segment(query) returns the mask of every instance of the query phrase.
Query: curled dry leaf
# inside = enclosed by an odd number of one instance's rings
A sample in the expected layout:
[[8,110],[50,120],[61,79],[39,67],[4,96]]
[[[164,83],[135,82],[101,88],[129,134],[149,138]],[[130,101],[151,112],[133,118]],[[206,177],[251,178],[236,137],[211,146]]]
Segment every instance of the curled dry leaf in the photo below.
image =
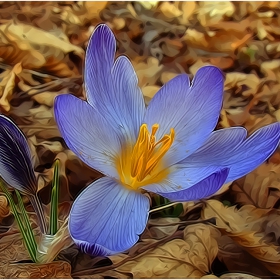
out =
[[72,76],[78,73],[70,69],[65,60],[67,54],[73,52],[82,59],[85,51],[79,47],[75,46],[68,42],[48,32],[44,31],[32,26],[23,24],[8,23],[0,25],[0,57],[8,64],[12,64],[21,63],[23,68],[32,69],[38,69],[43,68],[60,76]]
[[265,277],[263,276],[271,275],[271,272],[259,261],[251,255],[241,246],[237,243],[232,240],[229,236],[225,235],[221,235],[216,239],[219,247],[218,258],[223,264],[227,267],[228,271],[235,271],[233,272],[245,271],[252,274],[257,275],[260,277]]
[[187,45],[196,48],[207,51],[214,52],[219,52],[227,54],[233,54],[235,50],[249,43],[253,37],[253,33],[249,33],[245,34],[242,32],[233,31],[229,33],[222,30],[216,31],[212,31],[209,33],[198,31],[197,29],[189,28],[186,32],[183,38],[186,40]]
[[106,1],[97,1],[99,2],[93,1],[85,1],[87,2],[83,2],[80,4],[84,5],[86,13],[86,14],[82,16],[87,20],[91,20],[95,18],[98,19],[100,19],[100,13],[106,6],[108,2]]
[[20,74],[22,70],[21,63],[17,63],[6,77],[2,80],[1,84],[5,83],[3,92],[1,94],[0,105],[5,111],[9,111],[11,107],[9,102],[12,98],[12,95],[16,86],[16,77]]
[[180,23],[184,24],[188,24],[189,22],[189,21],[196,10],[196,2],[194,1],[183,1],[179,4],[181,4],[181,8],[183,13],[182,12],[182,16],[179,19]]
[[280,196],[280,167],[278,164],[270,163],[264,163],[256,169],[244,177],[234,182],[232,186],[232,193],[235,197],[235,201],[243,205],[253,205],[260,208],[270,208],[274,207],[279,200]]
[[156,7],[159,1],[139,1],[139,2],[145,9],[149,9],[148,10],[153,8]]
[[257,75],[253,74],[247,74],[236,72],[231,72],[226,75],[225,85],[224,89],[227,90],[235,88],[241,88],[239,87],[247,88],[246,90],[242,90],[242,94],[243,96],[247,96],[254,95],[257,91],[258,88],[260,84],[260,80]]
[[20,74],[22,70],[21,63],[17,63],[11,70],[6,70],[4,73],[6,74],[0,83],[0,97],[1,95],[0,101],[0,105],[5,111],[9,111],[10,109],[10,105],[9,101],[11,100],[14,89],[16,86],[16,77]]
[[149,219],[148,224],[145,231],[141,236],[141,239],[148,238],[152,238],[157,240],[165,237],[170,236],[176,232],[178,228],[180,220],[179,218],[157,218],[155,219]]
[[218,250],[217,244],[214,238],[211,237],[211,231],[216,229],[203,224],[198,224],[189,226],[184,231],[184,240],[176,239],[171,241],[141,255],[117,268],[116,271],[123,273],[131,273],[134,278],[198,278],[206,274],[211,270],[210,266],[217,254]]
[[162,2],[160,6],[159,7],[159,11],[168,19],[172,19],[180,16],[184,13],[182,11],[178,9],[175,5],[169,2]]
[[222,1],[224,2],[216,1],[212,1],[210,2],[206,1],[202,1],[200,2],[199,3],[199,9],[197,9],[197,17],[202,26],[210,26],[219,22],[225,18],[226,17],[230,17],[234,14],[235,10],[235,7],[231,1]]
[[[160,76],[160,72],[163,67],[163,65],[160,65],[159,60],[153,57],[149,57],[147,60],[147,62],[142,62],[135,64],[137,63],[134,64],[135,70],[137,74],[139,82],[139,86],[142,87],[146,85],[154,85],[156,81]],[[149,69],[149,71],[146,70]]]
[[10,214],[10,210],[8,204],[7,198],[3,195],[0,194],[0,222],[1,222],[3,218],[8,216]]
[[280,260],[279,247],[269,242],[265,239],[266,233],[264,232],[263,215],[269,213],[269,210],[260,209],[250,205],[243,206],[239,211],[234,207],[226,207],[220,202],[216,200],[208,200],[205,205],[202,215],[205,219],[216,218],[216,225],[222,233],[228,236],[236,243],[257,260],[261,262],[266,269],[277,275],[280,275]]

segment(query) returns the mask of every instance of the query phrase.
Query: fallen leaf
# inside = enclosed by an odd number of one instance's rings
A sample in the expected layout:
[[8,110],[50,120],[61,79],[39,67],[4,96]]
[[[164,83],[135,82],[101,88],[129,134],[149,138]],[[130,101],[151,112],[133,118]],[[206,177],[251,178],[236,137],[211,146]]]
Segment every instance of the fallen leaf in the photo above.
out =
[[70,264],[64,261],[56,261],[46,264],[33,264],[27,263],[7,264],[2,264],[0,268],[0,276],[4,278],[10,279],[14,278],[19,279],[55,279],[72,279],[71,274],[71,268]]
[[8,204],[7,198],[3,195],[0,194],[0,222],[1,222],[3,218],[7,217],[10,213],[10,210]]
[[9,103],[12,98],[13,92],[14,94],[14,89],[16,86],[16,77],[20,74],[22,70],[21,63],[17,63],[10,71],[8,69],[8,75],[6,75],[3,79],[0,84],[0,92],[1,96],[0,101],[0,105],[7,113],[10,109],[10,103]]
[[149,10],[157,6],[157,5],[159,1],[139,1],[139,2],[144,8]]
[[[212,263],[218,252],[218,248],[216,240],[211,236],[213,232],[218,231],[214,227],[201,224],[189,225],[184,231],[184,240],[180,239],[175,239],[165,243],[156,247],[153,247],[131,258],[123,256],[116,259],[113,255],[113,259],[120,261],[118,262],[115,261],[112,270],[108,267],[103,269],[94,269],[90,275],[93,278],[108,277],[137,278],[152,278],[156,279],[163,278],[200,278],[210,272]],[[93,271],[99,271],[95,274]],[[81,274],[83,278],[85,276]]]
[[[137,74],[139,82],[139,86],[142,88],[143,86],[154,85],[156,80],[160,77],[160,72],[163,67],[156,58],[152,57],[148,57],[147,62],[144,62],[134,63],[135,70]],[[149,69],[149,71],[146,70]]]
[[199,9],[197,9],[197,17],[200,22],[202,26],[210,26],[217,23],[222,20],[226,17],[229,17],[233,15],[235,11],[235,7],[232,2],[228,1],[219,2],[217,1],[213,1],[209,2],[205,1],[201,1],[200,3],[199,1]]
[[166,18],[171,19],[181,16],[183,12],[180,10],[173,4],[169,2],[161,2],[161,5],[159,6],[159,10]]
[[179,21],[183,24],[188,24],[190,19],[196,10],[197,8],[197,3],[194,1],[185,1],[180,3],[181,5],[182,13],[183,11],[181,18],[179,18]]
[[84,51],[79,47],[73,45],[49,33],[32,26],[23,24],[8,23],[6,24],[2,24],[0,28],[0,32],[2,35],[0,41],[0,55],[7,64],[12,64],[21,63],[22,67],[29,69],[38,69],[43,68],[60,76],[72,76],[78,73],[69,68],[65,61],[66,55],[72,52],[81,58],[84,56]]
[[280,196],[280,166],[272,163],[264,163],[256,169],[242,178],[234,182],[231,189],[236,202],[242,205],[253,205],[260,208],[270,208],[274,207],[279,200]]
[[255,277],[255,276],[243,273],[227,273],[222,275],[218,278],[223,279],[259,279],[261,278]]
[[280,260],[279,247],[266,241],[266,234],[263,227],[263,215],[269,213],[269,210],[256,208],[250,205],[243,206],[241,209],[237,210],[235,206],[229,207],[224,206],[222,203],[216,200],[209,200],[205,202],[205,207],[202,213],[202,217],[206,219],[212,218],[216,218],[216,225],[222,233],[228,236],[236,243],[257,260],[261,262],[264,267],[276,275],[280,275]]
[[180,225],[180,219],[178,218],[157,218],[153,219],[149,219],[145,232],[141,235],[141,239],[148,238],[157,239],[155,240],[161,239],[165,237],[173,235],[177,230],[179,225]]
[[227,267],[228,271],[246,271],[246,273],[250,273],[256,275],[260,277],[264,277],[272,273],[259,261],[251,255],[241,246],[232,240],[229,236],[225,235],[221,235],[216,238],[218,244],[219,250],[217,258]]

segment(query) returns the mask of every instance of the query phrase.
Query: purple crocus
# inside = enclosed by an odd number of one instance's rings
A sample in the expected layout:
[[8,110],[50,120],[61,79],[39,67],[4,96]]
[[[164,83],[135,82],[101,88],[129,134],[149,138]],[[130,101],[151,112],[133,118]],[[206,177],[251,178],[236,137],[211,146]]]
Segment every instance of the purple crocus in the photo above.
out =
[[46,233],[46,224],[42,208],[37,193],[38,186],[37,185],[37,181],[32,164],[31,155],[27,141],[24,135],[14,122],[4,115],[0,115],[0,175],[7,184],[28,196],[33,207],[37,215],[38,220],[42,233]]
[[224,76],[217,67],[207,66],[199,68],[191,84],[186,74],[179,75],[164,85],[157,93],[146,109],[141,91],[138,86],[137,76],[128,58],[120,55],[115,61],[116,44],[114,35],[105,24],[98,26],[90,39],[86,55],[85,74],[85,82],[87,101],[83,101],[69,94],[58,96],[55,101],[55,117],[61,133],[70,149],[88,165],[107,176],[90,184],[76,199],[70,212],[69,229],[72,237],[84,252],[94,255],[109,255],[124,251],[134,245],[146,226],[150,204],[148,198],[140,192],[144,190],[159,194],[173,201],[185,201],[201,199],[211,196],[225,183],[232,181],[246,174],[254,169],[271,155],[278,145],[280,136],[280,124],[276,123],[263,127],[247,138],[247,131],[241,127],[223,129],[213,132],[218,120],[222,104]]

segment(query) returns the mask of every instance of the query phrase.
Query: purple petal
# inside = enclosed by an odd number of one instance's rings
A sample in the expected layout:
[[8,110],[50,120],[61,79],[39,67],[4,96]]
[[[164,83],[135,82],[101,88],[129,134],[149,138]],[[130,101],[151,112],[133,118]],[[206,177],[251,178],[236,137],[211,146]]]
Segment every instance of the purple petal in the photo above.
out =
[[138,80],[135,72],[128,58],[121,56],[114,63],[114,59],[116,48],[116,44],[114,35],[108,26],[101,24],[95,30],[90,40],[86,54],[85,75],[85,83],[87,91],[87,96],[88,102],[106,118],[116,130],[121,130],[127,140],[134,142],[137,138],[139,129],[144,115],[145,107],[143,96],[138,86]]
[[116,43],[114,35],[110,29],[105,24],[101,24],[96,28],[91,37],[89,41],[86,53],[85,72],[85,78],[87,93],[87,98],[90,104],[95,105],[97,101],[96,96],[100,94],[103,95],[113,94],[112,89],[112,83],[111,70],[113,66],[116,49]]
[[167,177],[160,182],[156,184],[152,184],[141,187],[146,190],[157,193],[164,193],[175,192],[187,189],[195,185],[201,181],[205,179],[212,174],[218,172],[223,168],[220,166],[213,165],[203,166],[198,166],[198,167],[190,165],[189,167],[184,164],[176,164],[171,167],[171,170]]
[[230,170],[226,183],[237,179],[247,174],[256,168],[271,156],[278,146],[280,138],[280,123],[275,123],[264,127],[258,130],[254,133],[243,143],[224,161],[223,166],[229,166]]
[[68,147],[80,158],[91,167],[101,172],[106,175],[118,178],[119,176],[115,167],[115,157],[119,154],[120,148],[120,141],[117,134],[105,118],[104,118],[93,108],[86,102],[79,99],[69,94],[56,96],[54,107],[55,118],[59,129]]
[[179,163],[185,164],[188,167],[190,164],[195,165],[204,166],[214,164],[219,165],[223,163],[223,160],[227,160],[229,156],[233,153],[233,151],[243,143],[247,136],[247,130],[242,127],[230,127],[232,128],[227,128],[214,131],[208,139],[203,145],[203,146],[196,151],[191,155]]
[[152,100],[148,107],[143,121],[148,124],[150,129],[153,124],[158,123],[159,129],[156,136],[159,140],[164,134],[169,134],[172,127],[175,131],[175,140],[166,156],[166,165],[169,166],[176,163],[190,155],[202,145],[210,135],[215,127],[219,117],[220,110],[222,105],[223,87],[224,78],[222,72],[217,68],[213,66],[206,66],[199,69],[195,76],[191,87],[189,87],[189,78],[185,75],[180,75],[170,81],[162,87]]
[[85,252],[92,255],[110,255],[125,251],[134,245],[138,240],[140,235],[144,230],[148,219],[149,203],[148,198],[140,193],[128,190],[116,181],[108,177],[104,177],[89,185],[78,197],[75,201],[70,212],[69,227],[70,234],[77,245]]
[[8,118],[3,115],[0,115],[0,176],[11,186],[26,194],[33,195],[37,192],[37,184],[31,160],[31,156],[27,141],[24,135],[18,127]]
[[280,123],[274,123],[258,130],[245,140],[243,140],[245,133],[241,128],[232,128],[225,130],[225,129],[214,132],[205,145],[180,163],[186,167],[192,165],[192,166],[203,167],[211,164],[231,168],[226,182],[229,182],[239,178],[245,175],[253,170],[265,161],[275,150],[279,144],[280,136]]
[[[112,73],[114,81],[114,86],[115,94],[113,98],[111,96],[109,97],[112,103],[114,102],[115,109],[115,113],[117,113],[119,118],[119,122],[128,133],[123,132],[130,135],[132,142],[136,141],[143,118],[145,110],[145,105],[143,95],[138,85],[138,79],[134,70],[128,58],[124,56],[119,56],[116,61],[113,68]],[[105,107],[108,108],[107,103],[103,103],[107,106]],[[113,115],[113,118],[116,119],[116,116]]]
[[202,199],[206,198],[213,195],[214,194],[221,188],[225,181],[227,177],[229,172],[229,168],[225,168],[209,176],[205,179],[196,184],[189,188],[181,191],[166,193],[157,193],[160,195],[172,201],[190,201]]

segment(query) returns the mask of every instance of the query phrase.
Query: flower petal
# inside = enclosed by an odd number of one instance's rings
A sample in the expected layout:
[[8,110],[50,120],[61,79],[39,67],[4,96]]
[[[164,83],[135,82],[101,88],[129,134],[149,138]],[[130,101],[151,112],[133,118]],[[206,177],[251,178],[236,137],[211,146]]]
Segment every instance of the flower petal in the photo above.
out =
[[[128,58],[124,56],[117,57],[117,59],[113,67],[112,73],[114,81],[115,96],[110,98],[111,102],[115,102],[115,113],[118,114],[119,119],[119,123],[123,125],[124,130],[130,132],[131,139],[130,139],[133,143],[136,141],[143,118],[145,110],[145,105],[143,95],[138,85],[138,79],[134,70]],[[108,110],[108,106],[105,102],[107,110]],[[112,117],[116,120],[116,116]]]
[[246,133],[240,128],[232,128],[225,130],[225,129],[214,132],[204,146],[202,147],[189,157],[179,163],[187,167],[191,165],[198,167],[203,167],[211,164],[231,168],[226,182],[230,182],[243,176],[250,172],[265,161],[275,150],[279,144],[280,136],[280,123],[273,123],[275,124],[268,125],[254,132],[250,137],[245,140],[242,140]]
[[55,118],[59,129],[68,147],[80,158],[91,167],[101,172],[106,175],[118,178],[119,176],[115,167],[115,157],[119,154],[120,148],[120,141],[117,134],[105,118],[104,118],[93,108],[86,102],[69,94],[56,96],[54,107]]
[[124,56],[120,56],[114,63],[114,59],[116,48],[116,44],[114,35],[108,26],[101,24],[95,30],[90,40],[86,54],[85,75],[85,83],[87,91],[87,96],[88,102],[100,112],[111,124],[114,128],[122,131],[126,138],[130,141],[135,142],[138,135],[139,129],[144,115],[145,107],[143,96],[138,84],[138,80],[135,72],[128,58]]
[[116,181],[108,177],[104,177],[91,184],[78,196],[73,205],[70,213],[69,226],[70,234],[77,245],[86,253],[93,255],[109,255],[125,251],[134,245],[139,238],[139,236],[144,230],[148,219],[149,203],[148,198],[140,193],[128,190]]
[[180,75],[176,77],[163,86],[151,101],[147,109],[144,121],[151,128],[153,124],[158,123],[159,127],[157,138],[161,138],[165,134],[169,134],[172,127],[175,131],[175,139],[170,149],[165,157],[167,167],[176,163],[190,155],[202,145],[210,135],[215,127],[219,117],[220,110],[222,105],[223,87],[224,78],[222,72],[217,68],[213,66],[206,66],[199,69],[195,76],[191,86],[189,89],[189,81],[186,75]]
[[245,175],[250,172],[256,168],[271,156],[271,154],[275,151],[279,144],[280,136],[280,123],[275,123],[261,128],[254,133],[235,150],[233,152],[223,163],[223,166],[228,166],[230,169],[230,171],[226,182],[230,182],[239,178]]
[[164,193],[175,192],[187,189],[195,185],[201,181],[205,179],[212,174],[220,171],[223,167],[213,165],[203,166],[195,167],[197,166],[187,166],[184,164],[176,164],[171,167],[171,171],[167,176],[167,178],[156,184],[152,184],[141,187],[144,189],[156,193]]
[[0,115],[0,176],[11,186],[26,194],[33,195],[37,192],[37,184],[31,160],[31,155],[27,141],[24,135],[18,127],[8,118],[3,115]]
[[246,138],[247,134],[247,130],[242,127],[232,127],[218,130],[213,132],[208,139],[203,145],[203,146],[196,151],[191,155],[179,163],[185,164],[184,163],[188,166],[191,164],[194,165],[196,164],[200,166],[205,166],[209,164],[214,164],[218,165],[222,164],[223,160],[227,160],[234,150],[243,143]]
[[205,179],[196,184],[189,188],[181,191],[166,193],[157,193],[160,195],[172,201],[190,201],[202,199],[206,198],[213,195],[214,194],[221,188],[225,181],[227,177],[229,172],[229,168],[225,168],[209,176]]
[[113,66],[116,49],[116,43],[114,35],[110,28],[103,23],[96,28],[91,37],[89,41],[86,53],[85,72],[85,80],[87,92],[87,98],[90,104],[95,105],[98,103],[97,96],[101,94],[100,98],[109,94],[113,94],[112,89],[112,85],[111,70]]

